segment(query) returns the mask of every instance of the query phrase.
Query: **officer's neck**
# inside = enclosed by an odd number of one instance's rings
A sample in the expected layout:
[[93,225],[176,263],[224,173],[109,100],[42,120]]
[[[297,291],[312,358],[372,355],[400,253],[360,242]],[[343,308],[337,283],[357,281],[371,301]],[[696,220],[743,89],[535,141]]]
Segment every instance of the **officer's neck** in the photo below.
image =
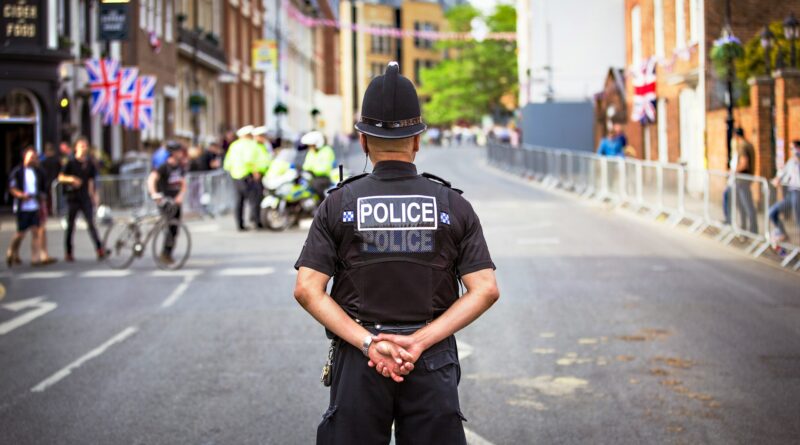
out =
[[370,151],[369,154],[370,159],[373,166],[383,161],[401,161],[403,162],[414,163],[415,153],[411,152],[376,152]]

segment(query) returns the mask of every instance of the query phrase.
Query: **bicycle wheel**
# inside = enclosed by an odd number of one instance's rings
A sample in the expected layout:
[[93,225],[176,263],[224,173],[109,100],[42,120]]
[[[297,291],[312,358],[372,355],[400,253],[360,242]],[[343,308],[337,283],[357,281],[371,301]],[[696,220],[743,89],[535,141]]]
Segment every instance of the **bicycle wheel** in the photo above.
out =
[[140,246],[140,238],[137,225],[123,222],[115,222],[108,227],[103,238],[103,248],[108,252],[104,261],[113,269],[125,269],[131,264],[135,257],[137,246]]
[[[191,249],[191,238],[187,226],[177,219],[170,222],[162,222],[153,228],[152,252],[156,264],[160,269],[169,270],[177,270],[184,266],[190,255]],[[171,235],[170,228],[172,226],[175,234],[173,238],[172,248],[168,250],[166,242]]]

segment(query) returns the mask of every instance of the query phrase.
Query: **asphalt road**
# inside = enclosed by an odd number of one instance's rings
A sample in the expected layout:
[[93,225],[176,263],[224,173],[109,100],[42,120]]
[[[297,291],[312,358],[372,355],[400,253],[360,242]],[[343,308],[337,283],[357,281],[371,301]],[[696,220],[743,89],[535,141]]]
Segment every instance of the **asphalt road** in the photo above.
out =
[[[542,191],[486,166],[481,150],[428,149],[417,158],[421,170],[437,173],[463,190],[480,215],[496,265],[502,299],[485,316],[459,334],[462,358],[461,402],[472,444],[640,444],[645,443],[788,444],[800,442],[800,277],[707,240],[582,201]],[[148,257],[137,262],[129,272],[118,274],[91,260],[88,239],[83,231],[77,232],[80,262],[43,269],[17,268],[0,274],[5,293],[0,305],[0,339],[0,444],[309,444],[327,404],[327,392],[317,381],[327,348],[322,329],[291,298],[295,274],[291,267],[306,236],[302,228],[279,234],[260,232],[237,233],[231,218],[191,222],[195,253],[181,273],[159,274]],[[60,254],[60,233],[53,232],[50,239],[51,251]],[[4,224],[0,239],[5,246],[11,233]]]

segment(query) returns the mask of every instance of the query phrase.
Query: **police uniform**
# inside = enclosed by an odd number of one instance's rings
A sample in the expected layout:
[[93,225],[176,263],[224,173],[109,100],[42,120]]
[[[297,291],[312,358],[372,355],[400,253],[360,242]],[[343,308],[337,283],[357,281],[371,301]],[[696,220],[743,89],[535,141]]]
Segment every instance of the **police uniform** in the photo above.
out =
[[[459,276],[494,267],[477,216],[468,202],[448,182],[427,174],[418,174],[414,164],[400,161],[383,161],[376,164],[371,174],[359,175],[341,183],[323,202],[314,220],[296,267],[308,267],[334,278],[331,296],[350,316],[374,334],[381,332],[411,334],[442,314],[459,298]],[[390,442],[391,426],[394,421],[398,445],[411,443],[464,444],[465,440],[457,390],[461,373],[454,335],[423,351],[412,372],[400,383],[384,377],[369,367],[362,351],[343,341],[335,342],[329,406],[318,429],[317,444],[386,444]],[[380,137],[408,137],[424,132],[416,91],[409,80],[399,75],[397,64],[390,64],[385,75],[374,78],[365,95],[362,118],[357,130]],[[395,97],[406,102],[391,105]]]

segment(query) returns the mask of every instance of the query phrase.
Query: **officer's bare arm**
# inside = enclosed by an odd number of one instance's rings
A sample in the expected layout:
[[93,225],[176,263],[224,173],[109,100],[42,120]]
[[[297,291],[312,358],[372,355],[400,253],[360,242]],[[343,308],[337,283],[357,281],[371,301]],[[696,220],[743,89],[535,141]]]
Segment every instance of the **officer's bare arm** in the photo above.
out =
[[406,349],[412,356],[413,361],[417,360],[426,349],[455,333],[470,324],[493,305],[499,298],[499,293],[493,269],[484,269],[463,276],[462,280],[467,290],[450,308],[435,320],[425,327],[408,336],[381,334],[375,338],[379,340],[388,340]]
[[[334,300],[326,292],[327,285],[330,278],[328,275],[307,267],[300,267],[298,273],[294,295],[299,304],[319,322],[329,330],[348,343],[359,349],[365,337],[370,336],[370,332],[350,318]],[[389,367],[383,375],[399,382],[403,381],[402,375],[407,375],[413,368],[413,363],[409,362],[410,358],[405,351],[397,348],[379,350],[377,342],[373,342],[369,349],[369,359],[374,363],[381,363],[381,369]],[[387,358],[387,352],[391,354]]]

